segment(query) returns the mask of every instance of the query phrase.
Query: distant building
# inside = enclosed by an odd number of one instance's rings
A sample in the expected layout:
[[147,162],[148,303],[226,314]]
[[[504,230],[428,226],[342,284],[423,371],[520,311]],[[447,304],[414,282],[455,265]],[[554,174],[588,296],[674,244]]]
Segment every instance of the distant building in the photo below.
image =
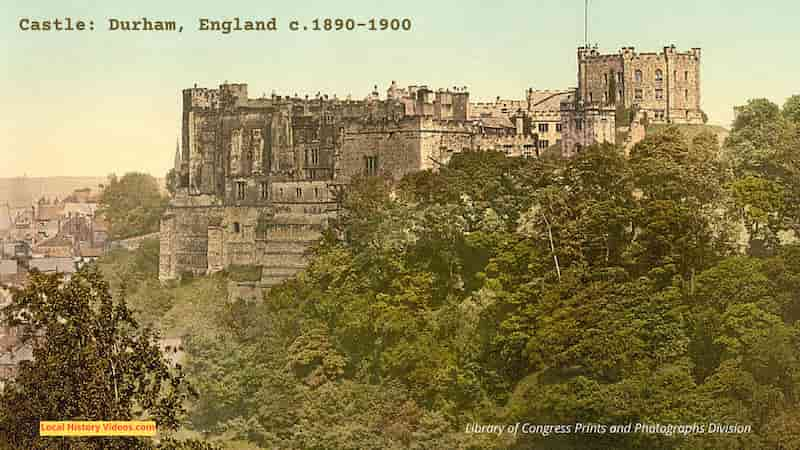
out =
[[4,382],[15,378],[17,374],[20,361],[33,361],[33,348],[32,343],[28,343],[18,346],[17,346],[10,351],[4,352],[0,352],[0,387],[4,386]]
[[75,243],[73,239],[67,237],[62,235],[58,235],[41,242],[34,247],[34,251],[37,255],[41,255],[48,258],[61,257],[65,258],[73,256]]
[[69,279],[77,270],[74,259],[71,257],[51,257],[47,258],[39,258],[31,259],[28,264],[30,270],[38,270],[39,272],[51,274],[54,273],[59,273],[64,274],[65,278]]
[[15,281],[19,272],[18,267],[18,263],[16,260],[6,259],[2,259],[0,262],[0,284],[10,284]]
[[56,236],[61,230],[62,219],[64,218],[64,208],[60,205],[40,205],[35,208],[35,219],[37,236],[36,241],[45,240]]

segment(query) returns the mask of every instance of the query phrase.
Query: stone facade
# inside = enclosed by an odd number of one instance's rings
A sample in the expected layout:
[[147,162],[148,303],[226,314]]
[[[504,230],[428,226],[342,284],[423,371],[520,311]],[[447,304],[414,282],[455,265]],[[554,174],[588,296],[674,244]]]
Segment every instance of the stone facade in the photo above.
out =
[[625,108],[635,107],[644,113],[650,123],[684,123],[697,124],[702,123],[700,76],[701,49],[694,48],[684,53],[675,50],[675,45],[664,47],[662,52],[637,53],[633,47],[623,47],[618,54],[600,54],[596,47],[592,48],[579,47],[577,52],[578,64],[578,99],[588,104],[621,106]]
[[571,157],[579,153],[581,149],[596,143],[607,143],[614,144],[616,140],[616,123],[615,118],[616,108],[597,104],[586,104],[570,96],[562,104],[562,156]]
[[447,162],[453,153],[472,150],[501,150],[510,155],[534,156],[538,139],[528,115],[498,121],[472,118],[467,88],[430,90],[426,85],[400,88],[393,81],[383,100],[376,89],[364,100],[341,99],[318,95],[314,98],[278,97],[248,98],[246,84],[222,84],[219,89],[191,88],[183,91],[182,142],[175,162],[179,180],[177,190],[160,224],[160,279],[176,279],[185,273],[202,275],[240,266],[261,266],[261,285],[270,286],[290,277],[307,265],[305,253],[336,213],[336,191],[357,175],[388,175],[397,180],[411,172],[436,168]]
[[471,104],[471,111],[473,119],[484,118],[497,118],[506,117],[514,121],[519,120],[524,117],[530,124],[531,131],[539,135],[535,147],[536,154],[549,147],[561,144],[562,136],[562,124],[560,106],[561,102],[572,92],[568,90],[535,90],[531,88],[526,91],[524,100],[504,99],[497,97],[494,102],[477,102]]
[[562,136],[562,155],[572,156],[588,145],[601,142],[616,143],[617,113],[623,112],[634,116],[630,126],[624,125],[620,130],[628,136],[628,141],[619,143],[628,151],[636,139],[642,139],[644,132],[643,123],[704,124],[704,115],[701,109],[700,70],[701,49],[696,48],[684,53],[676,51],[675,46],[667,46],[659,53],[637,53],[633,47],[623,47],[618,54],[602,54],[595,48],[579,47],[577,51],[578,73],[578,87],[569,95],[563,98],[561,104]]

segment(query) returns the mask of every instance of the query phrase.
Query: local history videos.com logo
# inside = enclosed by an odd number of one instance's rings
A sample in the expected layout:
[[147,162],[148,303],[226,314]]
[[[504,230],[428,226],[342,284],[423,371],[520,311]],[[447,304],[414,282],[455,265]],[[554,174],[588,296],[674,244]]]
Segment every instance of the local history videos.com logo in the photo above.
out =
[[156,433],[156,423],[153,421],[40,421],[39,436],[71,436],[75,437],[92,436],[154,436]]

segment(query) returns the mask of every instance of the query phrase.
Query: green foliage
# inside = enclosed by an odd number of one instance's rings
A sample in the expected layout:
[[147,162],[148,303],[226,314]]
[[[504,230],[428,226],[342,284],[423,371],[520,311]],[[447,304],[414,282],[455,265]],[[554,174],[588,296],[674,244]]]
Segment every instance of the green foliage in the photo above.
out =
[[232,281],[243,282],[255,282],[260,281],[262,269],[261,266],[251,265],[231,265],[226,270],[228,276]]
[[100,200],[100,212],[110,224],[109,234],[112,239],[120,239],[147,234],[158,231],[160,219],[168,201],[160,192],[157,180],[150,175],[139,173],[128,173],[119,179],[114,175],[110,175],[108,183],[103,190]]
[[[6,324],[21,327],[23,339],[33,346],[33,361],[21,362],[16,379],[8,384],[0,395],[0,435],[16,448],[44,449],[53,447],[54,441],[39,436],[37,423],[42,420],[140,420],[146,417],[155,420],[161,433],[167,434],[176,430],[185,411],[183,404],[194,392],[186,383],[180,367],[171,367],[163,357],[156,342],[158,335],[147,327],[141,328],[126,305],[124,297],[113,298],[108,285],[96,269],[84,268],[64,283],[59,275],[47,275],[33,272],[25,289],[14,289],[12,303],[2,311]],[[74,438],[69,446],[76,448],[119,449],[141,449],[152,445],[139,438]]]
[[625,108],[623,102],[620,102],[616,104],[615,123],[617,127],[629,127],[631,124],[635,116],[635,111],[634,107]]
[[782,113],[786,120],[796,125],[800,125],[800,95],[794,95],[787,99],[782,109]]
[[[660,126],[632,149],[629,159],[611,145],[591,146],[571,160],[511,158],[491,152],[457,153],[446,167],[410,174],[398,183],[381,177],[357,178],[340,199],[343,211],[314,251],[310,266],[296,278],[271,288],[262,302],[225,301],[224,277],[191,280],[181,285],[163,287],[164,303],[146,287],[131,290],[131,297],[161,313],[160,326],[186,338],[187,376],[201,395],[189,404],[191,427],[235,448],[336,449],[688,449],[791,448],[800,436],[800,247],[779,237],[797,228],[800,171],[791,150],[799,147],[790,105],[781,110],[757,100],[743,109],[725,146],[720,149],[717,127]],[[688,437],[641,434],[499,436],[464,433],[467,423],[565,423],[737,423],[753,426],[748,435],[702,434]],[[104,263],[133,281],[153,276],[154,248],[145,247],[135,254],[115,254]],[[737,252],[739,227],[747,233],[744,253]],[[249,268],[232,268],[229,277],[246,279]]]
[[170,195],[174,196],[177,190],[179,181],[178,174],[173,167],[173,169],[170,169],[166,175],[165,180],[166,187]]

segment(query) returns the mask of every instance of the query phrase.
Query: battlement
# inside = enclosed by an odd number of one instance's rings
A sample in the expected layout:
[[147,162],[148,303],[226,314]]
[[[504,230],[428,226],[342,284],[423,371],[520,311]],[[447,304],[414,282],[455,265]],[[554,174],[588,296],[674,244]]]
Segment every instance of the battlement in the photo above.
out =
[[699,59],[701,55],[701,48],[692,48],[685,52],[677,51],[675,45],[663,46],[662,52],[637,52],[634,46],[621,47],[617,54],[601,54],[597,46],[589,47],[578,47],[577,52],[579,62],[608,62],[618,60],[621,56],[623,59],[646,58],[663,58],[668,56],[677,57],[687,57]]

